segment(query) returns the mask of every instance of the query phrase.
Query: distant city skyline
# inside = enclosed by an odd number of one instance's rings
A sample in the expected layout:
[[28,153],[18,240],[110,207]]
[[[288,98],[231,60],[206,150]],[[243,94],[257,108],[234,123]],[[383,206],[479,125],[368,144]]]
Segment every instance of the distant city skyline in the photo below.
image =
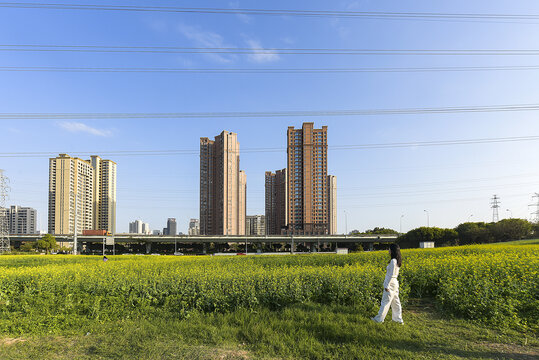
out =
[[167,225],[164,229],[163,227],[163,235],[170,235],[172,236],[177,235],[177,226],[176,219],[174,218],[168,218],[167,221]]
[[134,221],[129,223],[129,229],[128,233],[133,234],[151,234],[151,230],[149,224],[138,219]]

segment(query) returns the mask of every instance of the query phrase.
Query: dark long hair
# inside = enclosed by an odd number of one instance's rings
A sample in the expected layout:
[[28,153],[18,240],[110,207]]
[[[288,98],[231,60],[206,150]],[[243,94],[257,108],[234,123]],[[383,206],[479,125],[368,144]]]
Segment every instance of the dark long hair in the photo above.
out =
[[402,264],[401,252],[400,254],[400,248],[398,244],[393,243],[391,244],[390,245],[391,259],[396,259],[397,263],[397,264],[400,268]]

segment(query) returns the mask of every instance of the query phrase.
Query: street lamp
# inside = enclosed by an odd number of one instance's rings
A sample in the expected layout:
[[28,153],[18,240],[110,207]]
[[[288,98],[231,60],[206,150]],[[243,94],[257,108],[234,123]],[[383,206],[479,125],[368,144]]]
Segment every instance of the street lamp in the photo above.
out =
[[471,214],[468,218],[468,222],[470,222],[470,221],[473,216],[473,214]]
[[347,226],[347,214],[346,210],[342,210],[344,211],[345,219],[345,235],[348,235]]
[[426,213],[427,219],[427,227],[430,227],[430,225],[429,212],[426,210],[423,211]]
[[512,219],[512,211],[510,209],[506,209],[506,211],[510,212],[510,219]]
[[405,214],[401,215],[400,220],[400,229],[399,233],[402,234],[402,220],[404,216],[404,215]]

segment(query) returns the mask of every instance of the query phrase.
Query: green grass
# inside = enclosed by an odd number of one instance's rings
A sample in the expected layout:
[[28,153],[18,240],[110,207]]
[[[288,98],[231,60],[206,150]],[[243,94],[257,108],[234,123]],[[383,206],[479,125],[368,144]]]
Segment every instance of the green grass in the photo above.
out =
[[194,313],[186,320],[156,318],[151,320],[125,320],[92,324],[60,335],[45,335],[16,338],[0,337],[0,359],[248,359],[496,359],[536,359],[539,354],[539,345],[535,334],[524,334],[511,330],[497,330],[465,320],[443,318],[429,303],[412,301],[412,305],[404,309],[405,326],[398,325],[387,320],[382,324],[373,323],[362,311],[351,306],[327,305],[309,303],[290,306],[278,311],[262,309],[255,312],[243,309],[224,314],[210,314]]
[[518,240],[503,242],[495,243],[492,245],[538,245],[539,243],[539,239],[526,239],[522,240]]

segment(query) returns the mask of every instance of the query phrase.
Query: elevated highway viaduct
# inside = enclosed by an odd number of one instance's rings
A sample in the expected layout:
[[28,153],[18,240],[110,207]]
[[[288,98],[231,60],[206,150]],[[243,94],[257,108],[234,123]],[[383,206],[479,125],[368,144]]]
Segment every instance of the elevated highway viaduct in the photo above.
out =
[[[151,253],[152,244],[190,244],[203,244],[204,250],[209,243],[223,244],[225,243],[248,244],[252,245],[259,244],[273,244],[280,243],[289,244],[292,254],[297,244],[305,244],[311,248],[319,249],[322,244],[360,244],[367,249],[372,249],[374,243],[393,243],[397,239],[397,235],[361,235],[357,236],[341,235],[264,235],[260,236],[212,235],[179,235],[175,236],[153,235],[131,234],[115,234],[110,236],[99,236],[77,235],[76,240],[79,248],[86,244],[103,244],[103,246],[117,244],[132,244],[137,243],[146,245],[146,253]],[[12,245],[20,245],[21,242],[34,242],[39,240],[42,235],[37,234],[33,235],[9,235]],[[70,235],[54,235],[58,243],[71,246],[74,241],[74,237],[71,233]]]

